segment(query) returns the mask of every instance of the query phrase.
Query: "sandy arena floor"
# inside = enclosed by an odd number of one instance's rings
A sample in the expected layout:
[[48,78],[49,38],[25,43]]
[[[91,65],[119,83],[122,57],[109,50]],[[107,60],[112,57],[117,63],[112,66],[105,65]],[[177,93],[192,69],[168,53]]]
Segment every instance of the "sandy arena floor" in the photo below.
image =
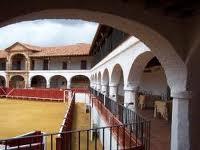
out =
[[63,120],[67,107],[67,105],[63,103],[51,102],[28,101],[24,100],[10,100],[0,99],[0,139],[8,138],[16,136],[20,134],[25,134],[25,133],[37,130],[42,131],[47,133],[58,132],[61,124]]

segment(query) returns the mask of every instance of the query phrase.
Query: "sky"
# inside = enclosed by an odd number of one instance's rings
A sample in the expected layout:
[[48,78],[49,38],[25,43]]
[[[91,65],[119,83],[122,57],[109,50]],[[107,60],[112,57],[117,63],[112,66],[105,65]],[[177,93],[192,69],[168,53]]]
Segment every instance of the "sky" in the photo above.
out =
[[80,20],[52,19],[42,19],[44,20],[27,21],[9,25],[4,27],[0,28],[0,49],[2,49],[6,48],[10,46],[16,42],[21,42],[33,45],[40,46],[59,46],[72,44],[81,43],[91,43],[93,39],[97,29],[98,25],[98,23],[84,21]]

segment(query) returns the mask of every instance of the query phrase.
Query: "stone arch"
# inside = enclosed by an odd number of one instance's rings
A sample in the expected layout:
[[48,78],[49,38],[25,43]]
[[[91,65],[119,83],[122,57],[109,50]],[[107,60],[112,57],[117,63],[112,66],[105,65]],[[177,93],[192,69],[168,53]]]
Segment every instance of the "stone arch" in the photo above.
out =
[[47,86],[47,81],[45,77],[41,75],[36,75],[32,77],[31,80],[31,87],[38,88],[46,88]]
[[94,76],[95,83],[97,83],[98,79],[97,74],[96,72]]
[[87,76],[83,75],[77,75],[73,76],[70,80],[72,81],[70,81],[71,83],[71,88],[86,88],[90,86],[90,80]]
[[15,54],[11,54],[9,58],[10,65],[10,69],[13,70],[26,70],[28,58],[26,54],[22,53],[13,53]]
[[116,64],[113,69],[111,75],[110,84],[109,82],[110,86],[110,91],[109,91],[111,95],[110,97],[114,97],[112,98],[118,102],[123,104],[124,102],[124,73],[122,68],[120,64]]
[[0,87],[5,87],[6,85],[6,81],[5,77],[0,75]]
[[93,73],[90,77],[91,83],[92,81],[93,83],[94,79]]
[[108,85],[109,83],[109,72],[107,68],[103,71],[102,79],[102,83]]
[[[144,69],[147,64],[152,58],[156,58],[154,54],[150,51],[146,51],[142,53],[137,56],[134,60],[130,69],[129,74],[128,72],[128,77],[126,87],[128,88],[129,86],[133,88],[137,88],[139,86]],[[162,63],[161,65],[161,69],[163,70],[163,74],[164,78],[166,78],[167,81],[166,86],[169,86],[170,89],[174,88],[173,87],[172,81],[170,81],[170,77],[167,76],[166,73],[165,69],[167,68],[163,68]],[[159,59],[158,61],[160,62]]]
[[59,75],[55,75],[51,77],[50,80],[50,88],[59,88],[66,89],[67,87],[67,79],[63,76]]
[[16,88],[25,88],[25,80],[23,76],[19,75],[15,75],[11,77],[9,81],[9,87]]
[[101,83],[101,72],[100,71],[98,72],[97,81],[99,83]]
[[120,64],[116,64],[113,68],[112,70],[110,82],[113,84],[118,84],[120,80],[121,76],[125,76],[123,74],[123,70]]
[[129,74],[128,72],[127,86],[129,86],[129,84],[133,84],[134,86],[138,86],[140,81],[141,76],[146,65],[154,56],[152,53],[153,52],[147,51],[145,52],[144,52],[138,55],[134,60],[130,69]]

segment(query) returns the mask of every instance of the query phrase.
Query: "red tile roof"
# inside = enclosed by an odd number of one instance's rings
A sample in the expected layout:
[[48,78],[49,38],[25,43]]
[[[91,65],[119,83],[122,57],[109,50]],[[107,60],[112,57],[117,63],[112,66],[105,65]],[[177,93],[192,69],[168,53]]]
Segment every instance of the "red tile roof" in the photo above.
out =
[[4,50],[0,50],[0,58],[6,58],[7,56],[7,50],[13,46],[17,44],[19,44],[23,46],[29,50],[36,51],[29,56],[31,57],[45,57],[62,56],[80,56],[89,55],[90,47],[91,46],[90,44],[80,43],[73,45],[62,46],[54,47],[43,47],[35,46],[23,43],[20,43],[18,42],[9,47]]
[[36,51],[41,51],[41,49],[42,47],[30,45],[25,43],[17,42],[18,43],[22,45],[28,49]]
[[41,51],[39,52],[33,53],[33,54],[29,56],[32,57],[36,57],[53,56],[78,56],[89,55],[90,48],[90,44],[79,43],[79,44],[63,46],[55,47],[44,47],[42,48],[41,46]]
[[3,50],[0,50],[0,58],[7,58],[7,52]]

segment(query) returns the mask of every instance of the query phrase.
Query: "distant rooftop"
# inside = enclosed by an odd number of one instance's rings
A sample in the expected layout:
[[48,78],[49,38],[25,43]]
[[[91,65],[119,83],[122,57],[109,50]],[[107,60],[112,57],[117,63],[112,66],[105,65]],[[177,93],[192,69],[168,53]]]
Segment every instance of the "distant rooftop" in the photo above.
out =
[[28,56],[32,57],[45,57],[62,56],[80,56],[89,55],[91,45],[89,44],[83,43],[79,43],[72,45],[61,46],[53,47],[44,47],[36,46],[19,42],[16,42],[16,43],[5,49],[0,51],[0,58],[5,58],[7,57],[7,53],[13,49],[14,47],[19,46],[23,47],[25,49],[33,51],[33,53]]

